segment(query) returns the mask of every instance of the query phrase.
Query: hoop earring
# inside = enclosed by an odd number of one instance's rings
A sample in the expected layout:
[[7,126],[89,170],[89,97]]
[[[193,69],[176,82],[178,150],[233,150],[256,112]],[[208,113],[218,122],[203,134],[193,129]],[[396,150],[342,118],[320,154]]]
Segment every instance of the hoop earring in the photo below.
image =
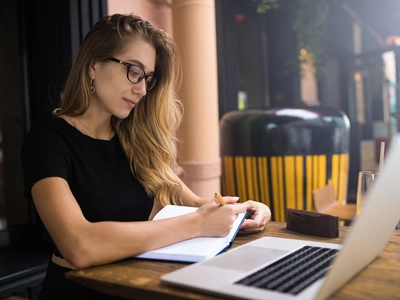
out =
[[94,94],[95,93],[95,89],[93,85],[93,80],[91,77],[90,82],[90,90],[91,94]]

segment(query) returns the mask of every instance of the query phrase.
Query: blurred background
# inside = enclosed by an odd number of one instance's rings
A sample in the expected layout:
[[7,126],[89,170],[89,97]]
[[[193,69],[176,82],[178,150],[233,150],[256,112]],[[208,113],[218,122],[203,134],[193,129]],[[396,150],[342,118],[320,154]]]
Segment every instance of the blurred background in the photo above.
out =
[[[400,17],[400,1],[392,0],[341,0],[337,1],[325,0],[262,0],[258,1],[216,1],[218,29],[223,41],[218,40],[218,62],[220,69],[227,71],[220,75],[224,82],[231,82],[227,87],[219,87],[220,114],[233,109],[301,105],[312,107],[320,105],[327,106],[343,111],[350,120],[350,158],[348,188],[349,198],[354,197],[357,183],[357,174],[359,170],[376,169],[378,160],[380,141],[386,142],[386,150],[393,134],[398,131],[399,92],[398,84]],[[238,90],[238,106],[234,107],[231,99]],[[237,89],[229,89],[235,83]]]

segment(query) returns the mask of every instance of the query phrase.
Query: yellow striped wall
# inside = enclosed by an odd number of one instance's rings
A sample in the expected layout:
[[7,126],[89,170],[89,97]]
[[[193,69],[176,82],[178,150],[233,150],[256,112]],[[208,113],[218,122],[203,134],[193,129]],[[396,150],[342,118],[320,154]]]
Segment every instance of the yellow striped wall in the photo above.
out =
[[347,194],[348,168],[349,161],[347,152],[342,154],[324,155],[303,155],[263,157],[245,156],[222,156],[222,191],[224,195],[239,196],[241,202],[250,199],[264,203],[270,207],[272,212],[272,220],[280,222],[284,222],[286,208],[294,208],[308,210],[314,210],[312,199],[312,191],[324,186],[329,182],[333,183],[335,190],[335,197],[341,203],[346,201]]

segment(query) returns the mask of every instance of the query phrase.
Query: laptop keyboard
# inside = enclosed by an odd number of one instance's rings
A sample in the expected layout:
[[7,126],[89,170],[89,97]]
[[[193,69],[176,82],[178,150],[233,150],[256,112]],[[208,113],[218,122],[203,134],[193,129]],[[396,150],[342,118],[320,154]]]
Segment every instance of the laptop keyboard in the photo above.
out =
[[282,292],[282,293],[297,294],[323,276],[327,272],[330,267],[331,260],[334,258],[338,251],[338,250],[333,249],[309,246],[305,246],[273,263],[259,270],[236,282],[238,284]]

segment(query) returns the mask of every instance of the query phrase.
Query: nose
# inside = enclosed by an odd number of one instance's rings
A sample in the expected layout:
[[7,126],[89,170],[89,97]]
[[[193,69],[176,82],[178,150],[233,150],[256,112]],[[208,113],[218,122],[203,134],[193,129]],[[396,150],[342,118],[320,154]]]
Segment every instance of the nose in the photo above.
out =
[[132,88],[132,92],[140,94],[142,97],[146,95],[147,93],[146,87],[146,83],[145,80],[141,80],[141,81],[135,84],[133,84]]

